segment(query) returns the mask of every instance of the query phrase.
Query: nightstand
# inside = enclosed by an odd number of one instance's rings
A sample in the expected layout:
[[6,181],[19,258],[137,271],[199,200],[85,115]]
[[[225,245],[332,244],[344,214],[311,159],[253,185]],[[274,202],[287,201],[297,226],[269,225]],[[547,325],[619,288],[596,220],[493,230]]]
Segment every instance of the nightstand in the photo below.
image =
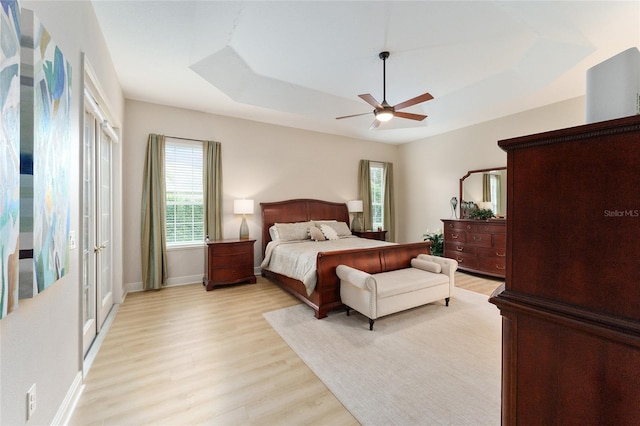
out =
[[386,235],[387,231],[385,230],[381,230],[383,231],[352,231],[352,234],[359,237],[364,238],[377,240],[384,241],[386,240]]
[[207,291],[219,286],[241,283],[245,282],[252,283],[256,283],[256,278],[254,274],[254,244],[256,240],[252,239],[222,239],[207,242],[207,251],[205,255],[205,275],[203,281]]

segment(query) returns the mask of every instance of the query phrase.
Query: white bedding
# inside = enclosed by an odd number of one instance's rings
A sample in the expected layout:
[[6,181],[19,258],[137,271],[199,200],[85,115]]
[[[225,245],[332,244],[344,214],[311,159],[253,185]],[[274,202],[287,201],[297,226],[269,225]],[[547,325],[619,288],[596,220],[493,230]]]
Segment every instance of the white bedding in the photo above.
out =
[[272,241],[268,243],[265,252],[265,257],[260,268],[299,280],[305,285],[309,297],[315,288],[317,278],[316,271],[316,259],[319,252],[375,247],[396,244],[389,242],[368,239],[351,236],[335,240],[317,241],[308,240],[296,241]]

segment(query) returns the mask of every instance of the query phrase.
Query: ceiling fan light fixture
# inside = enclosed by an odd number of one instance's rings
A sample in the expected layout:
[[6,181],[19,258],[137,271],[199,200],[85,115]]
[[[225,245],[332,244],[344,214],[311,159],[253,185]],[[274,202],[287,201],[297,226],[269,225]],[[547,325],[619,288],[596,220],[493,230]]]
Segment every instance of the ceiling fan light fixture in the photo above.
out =
[[383,122],[384,122],[388,121],[392,119],[394,115],[391,111],[379,111],[381,112],[376,112],[375,117],[378,121]]

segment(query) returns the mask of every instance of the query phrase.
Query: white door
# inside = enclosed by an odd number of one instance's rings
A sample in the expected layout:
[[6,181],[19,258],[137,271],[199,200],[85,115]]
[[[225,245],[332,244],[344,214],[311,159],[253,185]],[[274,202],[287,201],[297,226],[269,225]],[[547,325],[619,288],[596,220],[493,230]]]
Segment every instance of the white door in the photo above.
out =
[[100,330],[109,312],[113,306],[112,253],[112,216],[111,157],[112,141],[102,127],[101,122],[88,103],[85,109],[83,156],[83,186],[82,247],[83,329],[83,337],[84,355],[88,351]]

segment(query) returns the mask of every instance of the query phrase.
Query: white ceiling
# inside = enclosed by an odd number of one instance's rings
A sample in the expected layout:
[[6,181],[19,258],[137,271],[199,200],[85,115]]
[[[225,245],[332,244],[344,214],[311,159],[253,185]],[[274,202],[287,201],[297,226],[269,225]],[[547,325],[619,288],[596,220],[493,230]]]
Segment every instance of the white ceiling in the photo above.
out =
[[[311,1],[140,1],[92,0],[126,98],[275,124],[389,143],[404,143],[585,94],[585,70],[631,47],[640,47],[640,1],[631,1]],[[402,110],[430,116],[421,122],[397,118],[369,130],[374,114],[336,121],[335,117],[373,111],[358,95],[369,93],[382,102],[382,62],[377,55],[384,50],[391,52],[386,64],[388,103],[394,105],[428,91],[436,99]]]

